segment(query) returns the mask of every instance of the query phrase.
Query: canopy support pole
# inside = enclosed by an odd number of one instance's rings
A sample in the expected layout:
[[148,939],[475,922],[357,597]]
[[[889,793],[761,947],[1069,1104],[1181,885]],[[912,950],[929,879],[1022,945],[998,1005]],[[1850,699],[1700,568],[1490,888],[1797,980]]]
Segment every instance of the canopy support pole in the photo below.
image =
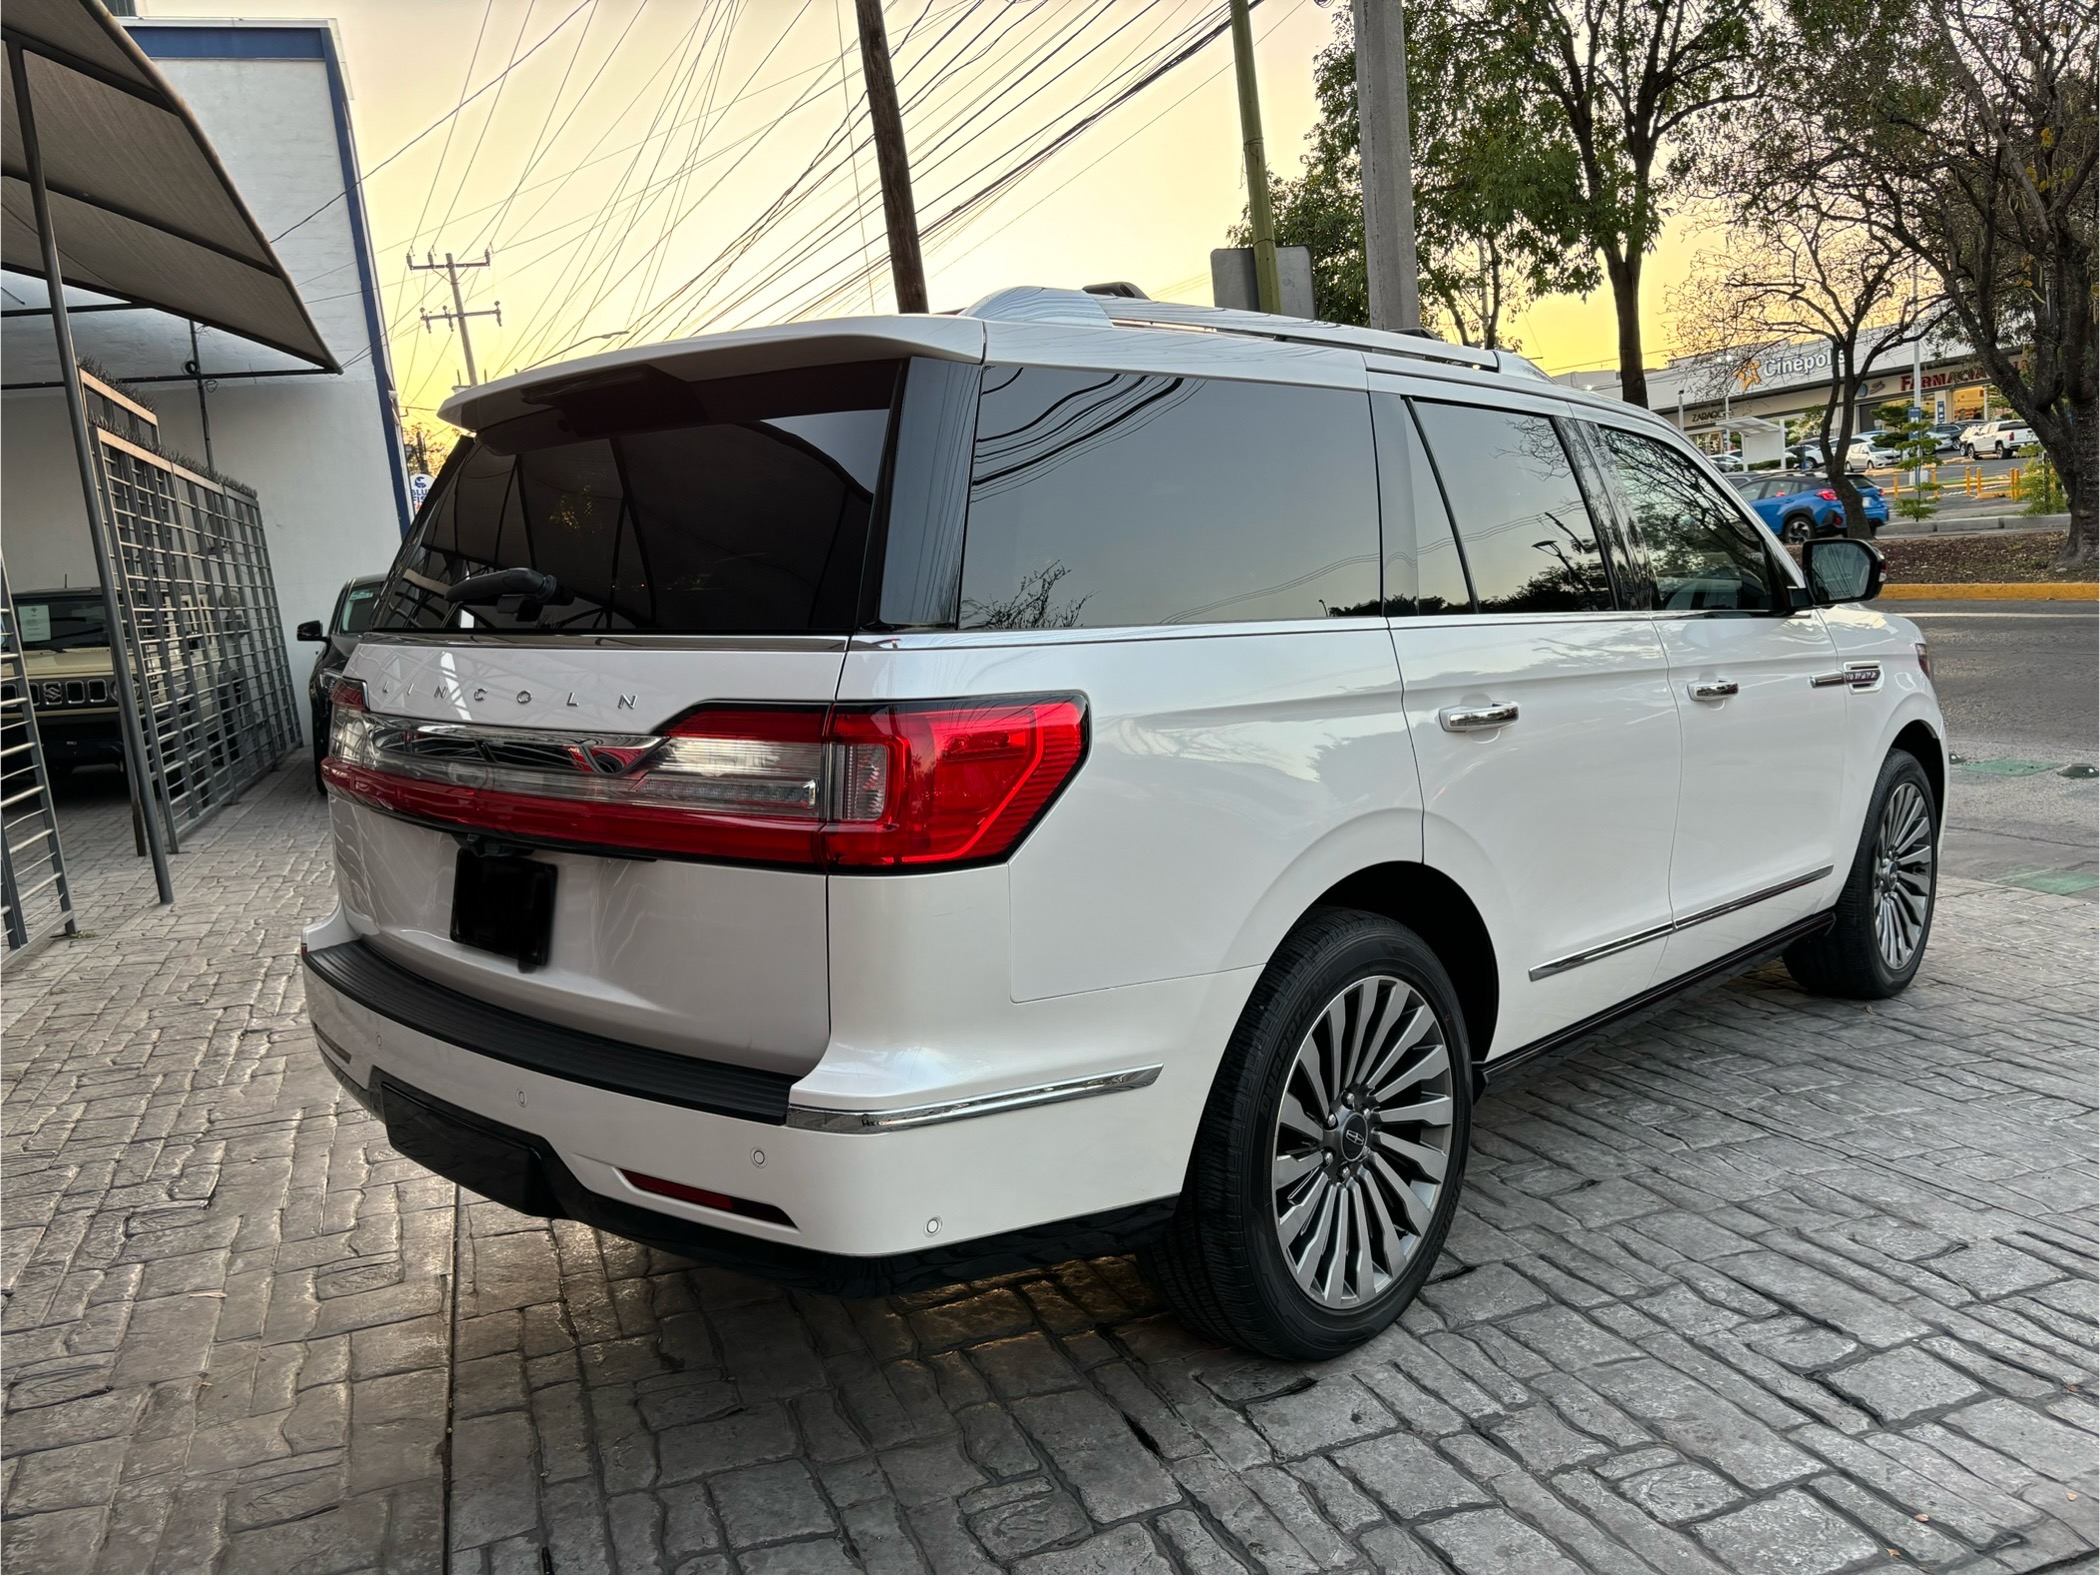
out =
[[51,218],[23,48],[11,38],[6,47],[51,309],[56,347],[93,548],[101,574],[104,615],[110,636],[124,760],[134,812],[143,825],[161,904],[173,904],[174,895],[162,825],[151,803],[148,761],[134,678],[137,673],[129,626],[124,622],[116,579],[122,568],[112,550],[111,533],[104,518],[94,454],[64,294],[64,281]]

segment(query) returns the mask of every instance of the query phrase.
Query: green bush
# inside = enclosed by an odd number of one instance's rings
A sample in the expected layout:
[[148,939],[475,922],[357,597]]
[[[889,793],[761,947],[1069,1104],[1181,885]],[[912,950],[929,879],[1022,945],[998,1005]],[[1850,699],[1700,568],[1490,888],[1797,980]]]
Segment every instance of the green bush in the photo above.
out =
[[2059,475],[2038,444],[2024,445],[2019,452],[2022,461],[2017,496],[2026,502],[2026,512],[2035,516],[2068,512],[2068,496]]

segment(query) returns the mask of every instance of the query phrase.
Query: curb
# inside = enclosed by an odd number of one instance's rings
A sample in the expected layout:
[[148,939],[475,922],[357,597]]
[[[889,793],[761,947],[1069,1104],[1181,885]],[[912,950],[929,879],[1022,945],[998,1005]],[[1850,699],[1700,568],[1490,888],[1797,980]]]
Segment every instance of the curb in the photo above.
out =
[[1956,583],[1904,583],[1885,583],[1880,593],[1881,599],[1898,600],[1992,601],[2039,601],[2092,602],[2100,599],[2100,582]]

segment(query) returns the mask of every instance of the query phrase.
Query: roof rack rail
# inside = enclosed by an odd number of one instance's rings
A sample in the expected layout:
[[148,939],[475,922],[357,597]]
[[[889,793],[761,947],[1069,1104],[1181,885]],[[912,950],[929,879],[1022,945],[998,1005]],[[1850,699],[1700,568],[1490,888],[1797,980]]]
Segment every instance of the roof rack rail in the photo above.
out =
[[1523,371],[1507,353],[1451,344],[1427,336],[1316,321],[1247,310],[1158,302],[1129,302],[1113,298],[1102,302],[1113,320],[1143,325],[1193,328],[1450,363],[1492,371]]
[[1245,310],[1156,301],[1105,293],[1100,286],[1081,291],[1043,287],[1026,287],[997,292],[967,309],[969,316],[1094,324],[1104,321],[1131,326],[1193,329],[1438,362],[1486,371],[1545,379],[1547,375],[1531,361],[1511,352],[1454,345],[1428,336],[1338,324]]

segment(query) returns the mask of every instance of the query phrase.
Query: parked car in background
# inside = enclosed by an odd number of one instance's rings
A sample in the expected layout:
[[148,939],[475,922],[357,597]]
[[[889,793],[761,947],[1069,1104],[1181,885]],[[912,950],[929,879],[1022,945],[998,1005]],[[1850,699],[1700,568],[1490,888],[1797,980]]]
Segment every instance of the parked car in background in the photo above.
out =
[[1846,462],[1849,469],[1888,468],[1895,466],[1899,452],[1888,444],[1885,435],[1878,433],[1855,435],[1847,449]]
[[24,675],[49,770],[63,771],[82,765],[124,763],[111,650],[100,587],[21,592],[15,598],[17,622],[24,653]]
[[1999,419],[1975,424],[1966,429],[1961,436],[1961,450],[1969,458],[1995,457],[2010,458],[2022,448],[2035,442],[2032,431],[2025,422],[2015,419]]
[[[1331,1358],[1387,1328],[1429,1277],[1458,1206],[1475,1095],[1508,1071],[1686,990],[1779,955],[1810,992],[1879,1000],[1910,984],[1929,937],[1946,752],[1919,630],[1876,607],[1881,557],[1866,541],[1809,541],[1799,567],[1676,430],[1651,412],[1546,381],[1521,360],[1334,324],[1026,289],[960,312],[745,330],[537,369],[454,395],[442,414],[466,429],[338,682],[327,778],[340,904],[301,947],[318,1056],[406,1157],[524,1213],[570,1218],[752,1275],[864,1297],[1129,1249],[1192,1329],[1281,1359]],[[1839,1022],[1827,1009],[1798,1022],[1804,1056]]]
[[1747,463],[1738,451],[1729,450],[1714,453],[1709,456],[1716,468],[1725,473],[1740,473],[1748,470]]
[[1960,448],[1962,435],[1966,430],[1966,425],[1961,423],[1944,423],[1935,425],[1928,429],[1933,438],[1936,453],[1944,454],[1957,452]]
[[378,594],[385,582],[384,575],[355,579],[342,586],[328,622],[306,620],[296,631],[299,641],[321,644],[308,681],[312,728],[316,789],[322,789],[321,767],[332,722],[330,688],[370,623]]
[[[1729,478],[1732,486],[1769,529],[1788,543],[1802,543],[1816,536],[1839,535],[1845,531],[1844,507],[1835,489],[1796,474],[1782,473],[1770,476],[1751,475]],[[1879,488],[1862,473],[1849,478],[1861,495],[1870,535],[1876,535],[1889,516],[1886,498]]]

